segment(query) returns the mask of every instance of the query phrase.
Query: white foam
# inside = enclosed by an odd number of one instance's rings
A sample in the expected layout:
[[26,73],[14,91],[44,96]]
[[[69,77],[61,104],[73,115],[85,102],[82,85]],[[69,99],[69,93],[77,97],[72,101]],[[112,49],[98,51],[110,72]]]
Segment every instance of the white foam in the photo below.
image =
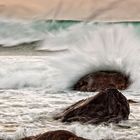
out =
[[[21,90],[22,89],[14,90],[0,90],[0,103],[1,101],[0,108],[0,138],[6,140],[18,140],[26,136],[31,136],[39,134],[45,132],[53,130],[68,130],[74,133],[79,136],[93,140],[110,139],[117,140],[124,139],[129,140],[134,139],[139,140],[140,136],[140,122],[139,124],[140,113],[139,104],[131,105],[131,114],[128,121],[120,122],[122,123],[118,124],[122,126],[121,128],[114,124],[106,125],[100,124],[102,125],[89,125],[87,124],[83,125],[77,122],[77,123],[66,124],[58,121],[53,120],[52,116],[56,113],[70,105],[80,100],[94,95],[95,93],[84,92],[58,91],[49,91],[45,88],[40,90],[31,89],[27,89]],[[128,97],[129,97],[130,92],[121,92]],[[138,95],[132,97],[135,98],[140,99]]]

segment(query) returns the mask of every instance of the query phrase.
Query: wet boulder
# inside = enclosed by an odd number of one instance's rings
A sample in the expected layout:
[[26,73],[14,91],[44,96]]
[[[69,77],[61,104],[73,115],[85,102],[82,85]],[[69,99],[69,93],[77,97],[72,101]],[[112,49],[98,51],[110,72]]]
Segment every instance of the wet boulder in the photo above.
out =
[[59,119],[63,122],[72,122],[77,121],[82,123],[97,124],[104,122],[110,123],[111,122],[117,123],[122,120],[127,120],[129,116],[130,111],[129,104],[125,96],[115,88],[111,88],[100,92],[94,96],[91,97],[83,100],[81,100],[67,108],[61,113],[56,116],[55,119]]
[[21,139],[22,140],[86,140],[86,139],[79,137],[72,133],[68,131],[64,130],[58,130],[54,131],[50,131],[36,136],[32,136]]
[[122,90],[126,89],[128,88],[130,84],[130,80],[128,75],[125,75],[119,72],[113,71],[100,71],[96,72],[86,75],[79,80],[78,81],[74,86],[73,88],[74,90],[83,91],[91,92],[103,90],[110,87],[110,85],[114,85],[117,89]]

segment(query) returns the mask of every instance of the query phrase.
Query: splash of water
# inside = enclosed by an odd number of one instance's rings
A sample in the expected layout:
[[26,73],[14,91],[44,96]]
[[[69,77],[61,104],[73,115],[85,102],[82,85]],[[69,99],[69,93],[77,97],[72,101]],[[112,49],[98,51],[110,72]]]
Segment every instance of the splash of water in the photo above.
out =
[[130,88],[138,88],[139,90],[140,84],[139,80],[140,78],[139,68],[140,64],[139,60],[140,48],[140,41],[136,35],[136,31],[134,27],[130,25],[112,24],[94,24],[90,23],[88,24],[80,24],[72,27],[65,31],[60,32],[50,37],[45,41],[41,49],[62,50],[66,50],[68,51],[58,56],[55,55],[53,58],[49,59],[51,66],[59,70],[59,74],[54,78],[53,85],[59,88],[68,88],[72,86],[80,77],[91,72],[102,70],[114,70],[122,72],[126,74],[130,75],[131,80],[132,84]]
[[[38,50],[53,50],[51,51],[60,50],[65,50],[60,53],[45,57],[39,57],[38,59],[30,58],[24,58],[20,61],[19,59],[14,60],[12,66],[10,61],[8,59],[6,65],[5,60],[1,60],[1,63],[5,65],[0,71],[1,78],[0,81],[0,88],[12,88],[35,87],[44,87],[53,88],[58,90],[70,88],[78,79],[89,72],[93,72],[99,70],[113,70],[120,71],[129,75],[132,81],[131,89],[139,89],[140,85],[139,78],[140,80],[140,75],[139,68],[140,64],[139,60],[140,48],[140,42],[136,34],[136,30],[132,25],[112,24],[95,24],[91,23],[85,24],[81,23],[70,27],[65,30],[61,30],[57,32],[50,32],[50,34],[47,34],[46,39],[43,44]],[[31,59],[31,61],[28,60]]]

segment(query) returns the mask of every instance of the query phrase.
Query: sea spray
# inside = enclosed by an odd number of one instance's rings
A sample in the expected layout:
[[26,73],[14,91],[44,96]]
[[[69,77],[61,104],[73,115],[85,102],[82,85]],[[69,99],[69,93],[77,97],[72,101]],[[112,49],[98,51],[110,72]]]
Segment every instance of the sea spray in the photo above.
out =
[[60,50],[68,50],[60,55],[55,55],[48,60],[50,66],[58,70],[58,75],[54,79],[53,83],[54,87],[58,88],[70,88],[78,79],[78,78],[83,76],[88,73],[100,70],[115,70],[130,75],[131,80],[132,84],[130,88],[140,88],[140,82],[138,82],[139,78],[140,78],[139,69],[140,62],[139,61],[140,46],[140,42],[137,36],[136,37],[136,32],[135,28],[131,25],[111,24],[96,24],[90,23],[88,24],[79,24],[69,28],[69,29],[50,36],[45,40],[43,46],[41,46],[41,49]]
[[[128,75],[129,75],[132,82],[130,89],[139,89],[140,85],[139,78],[140,80],[139,68],[140,64],[139,60],[140,48],[140,44],[139,37],[136,32],[136,28],[132,25],[122,24],[106,24],[84,23],[79,23],[68,28],[64,30],[60,30],[53,32],[47,33],[43,45],[37,48],[37,50],[41,50],[43,52],[47,50],[52,51],[51,56],[47,55],[32,57],[27,57],[23,60],[20,56],[14,57],[14,59],[1,59],[0,63],[3,66],[0,70],[0,76],[1,74],[0,83],[0,88],[39,88],[46,87],[52,89],[58,90],[69,89],[74,85],[77,80],[86,74],[96,71],[101,70],[112,70],[119,71]],[[57,51],[61,51],[58,54]],[[14,62],[16,58],[16,63]]]

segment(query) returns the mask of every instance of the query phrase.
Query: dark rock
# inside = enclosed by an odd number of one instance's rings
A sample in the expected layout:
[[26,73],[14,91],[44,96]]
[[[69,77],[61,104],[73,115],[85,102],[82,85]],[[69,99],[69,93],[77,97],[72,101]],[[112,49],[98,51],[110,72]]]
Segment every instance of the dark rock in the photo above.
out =
[[114,88],[110,88],[112,89],[107,89],[98,93],[98,94],[92,97],[88,98],[84,100],[81,100],[73,105],[64,110],[64,111],[56,116],[55,119],[61,119],[62,122],[69,122],[78,121],[82,123],[99,124],[97,123],[106,122],[112,122],[117,123],[122,120],[127,120],[130,112],[130,110],[128,102],[124,95],[116,89]]
[[111,71],[97,71],[99,72],[92,73],[87,75],[83,77],[74,85],[73,89],[75,90],[82,91],[86,91],[91,92],[103,90],[110,87],[110,85],[114,85],[114,87],[120,90],[122,90],[127,89],[130,84],[130,81],[129,76],[127,76],[119,72]]
[[79,137],[72,133],[68,131],[64,130],[58,130],[54,131],[50,131],[36,136],[27,137],[20,140],[86,140],[86,139]]

